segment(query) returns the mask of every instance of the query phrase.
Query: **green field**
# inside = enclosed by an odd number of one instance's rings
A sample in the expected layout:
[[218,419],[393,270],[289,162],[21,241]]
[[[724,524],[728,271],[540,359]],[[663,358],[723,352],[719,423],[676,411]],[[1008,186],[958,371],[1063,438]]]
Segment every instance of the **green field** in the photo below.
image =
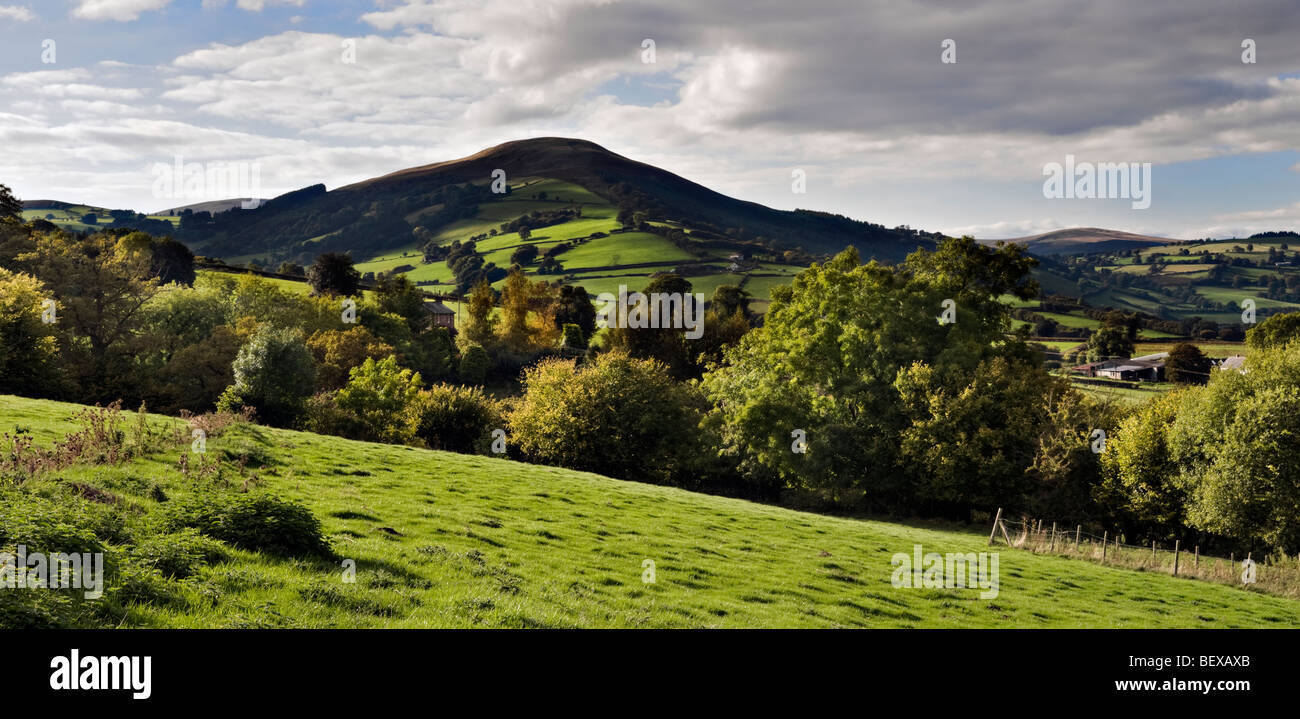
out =
[[626,232],[586,242],[560,255],[559,259],[567,272],[580,269],[633,264],[687,261],[695,259],[692,255],[678,248],[666,239],[654,234],[638,232]]
[[[1145,248],[1139,251],[1146,262],[1137,265],[1127,253],[1087,255],[1093,270],[1147,277],[1154,286],[1131,287],[1109,286],[1085,293],[1082,298],[1094,307],[1107,307],[1130,312],[1139,311],[1170,319],[1200,318],[1224,324],[1241,324],[1240,312],[1237,308],[1244,299],[1254,299],[1258,309],[1266,313],[1300,311],[1300,303],[1266,299],[1259,281],[1267,275],[1284,280],[1300,269],[1295,247],[1282,238],[1249,240],[1241,239],[1201,243],[1175,243]],[[1200,254],[1203,250],[1230,260],[1244,259],[1264,266],[1236,266],[1223,263],[1219,280],[1212,280],[1212,270],[1219,266]],[[1187,300],[1182,294],[1189,285],[1195,293],[1212,302],[1232,305],[1229,309],[1200,306]],[[1269,250],[1285,252],[1287,265],[1277,265],[1269,262]],[[1081,294],[1077,287],[1061,287],[1061,294],[1077,297]],[[1164,267],[1153,275],[1151,261],[1159,261]],[[1048,272],[1040,272],[1034,276],[1056,277]],[[1233,286],[1244,279],[1248,286]],[[1057,277],[1068,285],[1072,281]]]
[[[486,261],[504,269],[511,266],[511,256],[520,245],[533,244],[542,252],[560,243],[578,241],[572,248],[557,256],[563,270],[559,275],[537,275],[537,261],[523,268],[532,279],[583,285],[589,293],[616,292],[622,283],[632,290],[644,289],[655,272],[671,272],[679,263],[706,260],[724,269],[729,264],[728,253],[714,250],[685,251],[660,235],[648,232],[621,232],[617,206],[579,186],[550,179],[526,177],[511,183],[511,194],[480,205],[476,217],[448,224],[433,235],[433,240],[442,245],[499,230],[501,224],[530,213],[552,211],[580,204],[582,217],[558,224],[534,229],[526,241],[513,231],[477,239],[476,250]],[[775,263],[754,263],[737,272],[725,271],[688,277],[696,291],[709,296],[718,285],[743,283],[757,303],[751,308],[762,313],[774,287],[789,283],[802,267]],[[427,291],[451,291],[456,280],[444,261],[423,264],[419,244],[413,241],[405,246],[370,255],[361,255],[356,267],[361,272],[389,272],[402,265],[415,266],[403,274],[417,282],[437,281],[439,285],[424,285]],[[656,225],[683,229],[689,234],[692,229],[670,221],[656,221]],[[431,207],[412,212],[407,221],[414,221]],[[619,266],[644,264],[648,267],[628,268]],[[604,233],[608,236],[589,239],[594,233]],[[504,281],[496,281],[493,286],[499,289]]]
[[1037,312],[1042,316],[1056,321],[1059,325],[1076,328],[1085,328],[1094,329],[1100,326],[1101,322],[1095,319],[1081,315],[1067,314],[1052,312]]
[[[891,586],[892,555],[913,553],[914,544],[939,553],[987,551],[985,526],[959,529],[832,517],[505,460],[367,443],[238,424],[208,441],[207,458],[252,456],[253,492],[269,492],[301,502],[322,520],[339,560],[271,557],[255,550],[232,549],[228,560],[202,565],[187,579],[168,579],[155,598],[132,602],[112,626],[149,627],[1255,627],[1300,625],[1300,602],[1229,586],[999,547],[999,595],[981,600],[977,589],[910,589]],[[77,466],[29,481],[21,491],[67,497],[74,481],[111,493],[117,502],[106,507],[122,521],[118,549],[124,552],[154,534],[155,518],[214,480],[183,479],[176,466],[185,447],[119,465]],[[4,430],[20,425],[44,446],[71,430],[75,405],[0,396]],[[233,494],[241,481],[233,458],[221,462]],[[356,583],[343,582],[344,559],[356,561]],[[654,563],[654,583],[643,582],[647,559]]]
[[[77,232],[92,231],[106,227],[113,221],[107,209],[88,206],[71,206],[64,208],[56,208],[21,210],[21,217],[23,221],[30,221],[38,219],[45,219],[62,228]],[[161,215],[149,215],[148,219],[168,221],[174,225],[178,225],[180,221],[179,217]],[[96,214],[99,221],[94,225],[90,225],[82,222],[84,216],[91,213]]]
[[[1249,353],[1247,347],[1244,343],[1195,340],[1188,343],[1198,347],[1206,357],[1219,358],[1224,358],[1236,355],[1245,355]],[[1168,351],[1177,343],[1171,342],[1148,342],[1140,341],[1135,344],[1135,351],[1134,356],[1140,356]]]
[[1108,383],[1096,384],[1091,383],[1073,382],[1074,388],[1091,397],[1109,401],[1116,401],[1133,404],[1139,404],[1172,390],[1177,386],[1172,383],[1166,382],[1139,382],[1135,388],[1124,387],[1119,382],[1112,384]]

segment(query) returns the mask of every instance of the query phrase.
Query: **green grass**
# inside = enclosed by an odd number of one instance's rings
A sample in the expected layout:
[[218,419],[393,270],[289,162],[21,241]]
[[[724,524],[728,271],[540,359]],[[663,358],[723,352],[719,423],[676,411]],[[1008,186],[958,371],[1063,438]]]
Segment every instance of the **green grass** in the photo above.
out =
[[566,271],[620,265],[650,263],[662,263],[694,260],[693,256],[677,247],[663,237],[649,233],[627,232],[587,242],[559,255],[559,260]]
[[1100,321],[1086,316],[1060,313],[1056,312],[1038,312],[1041,316],[1055,320],[1060,325],[1075,328],[1085,328],[1094,329],[1100,326]]
[[759,299],[770,299],[772,289],[779,286],[792,284],[793,280],[793,275],[782,277],[752,277],[744,284],[743,288],[753,297]]
[[[592,295],[604,292],[615,294],[619,291],[620,285],[626,285],[629,292],[640,291],[650,283],[650,275],[657,271],[671,271],[675,265],[668,264],[655,267],[625,270],[598,270],[587,273],[575,273],[574,278],[570,284],[581,285]],[[693,283],[699,278],[686,278]],[[548,277],[538,275],[534,279],[542,279]]]
[[1261,288],[1256,287],[1248,288],[1238,288],[1211,286],[1198,286],[1195,288],[1197,293],[1215,302],[1234,303],[1240,306],[1243,299],[1250,298],[1255,300],[1258,309],[1275,310],[1290,312],[1300,309],[1300,304],[1290,302],[1274,300],[1263,297]]
[[[61,209],[33,209],[21,211],[21,217],[24,222],[39,219],[45,219],[63,228],[73,231],[92,231],[106,228],[113,221],[107,209],[88,206],[72,206]],[[167,221],[173,225],[179,225],[180,218],[175,216],[155,215],[147,215],[148,219]],[[81,222],[81,218],[88,213],[96,213],[98,221],[94,226]]]
[[[587,241],[558,256],[564,271],[561,275],[536,275],[536,262],[524,269],[535,280],[561,281],[586,287],[589,293],[616,292],[621,283],[636,291],[647,285],[653,272],[670,271],[679,263],[704,257],[726,266],[725,254],[715,251],[696,254],[682,250],[658,234],[638,232],[608,234],[620,227],[616,219],[618,209],[604,199],[576,185],[550,179],[529,177],[512,179],[512,194],[480,204],[476,217],[449,224],[432,237],[441,245],[486,233],[526,213],[551,211],[581,203],[582,218],[534,230],[526,241],[513,232],[478,239],[476,249],[485,261],[507,269],[511,264],[511,256],[520,244],[533,244],[543,251],[558,244],[604,232],[609,236]],[[366,257],[355,266],[361,272],[387,272],[407,263],[415,267],[404,274],[416,282],[438,281],[439,285],[424,287],[433,291],[448,288],[455,278],[444,262],[421,264],[418,244],[414,242]],[[804,268],[776,263],[762,263],[753,272],[766,276],[749,277],[745,287],[756,300],[753,310],[763,312],[773,287],[791,282],[795,274]],[[740,284],[748,273],[719,273],[689,277],[696,290],[710,296],[719,284]],[[653,263],[652,267],[618,270],[610,266]],[[407,221],[414,221],[430,207],[408,214]],[[661,225],[691,230],[672,221]],[[548,193],[545,201],[536,196],[542,192]],[[493,286],[499,288],[505,283],[499,280]]]
[[1060,352],[1078,347],[1083,344],[1085,344],[1085,340],[1031,340],[1031,342],[1044,345],[1050,350]]
[[[249,446],[268,459],[258,473],[260,489],[302,502],[320,518],[339,555],[357,562],[356,584],[343,583],[341,567],[324,560],[282,559],[240,549],[173,587],[183,602],[134,604],[121,626],[178,627],[1228,627],[1293,626],[1300,623],[1300,602],[1237,588],[1000,547],[1000,596],[980,600],[977,589],[895,589],[890,582],[894,553],[911,554],[914,543],[940,553],[986,551],[987,532],[831,517],[498,459],[359,442],[250,426],[209,440],[208,457]],[[128,528],[145,537],[161,506],[144,488],[157,484],[176,502],[194,489],[177,471],[175,452],[116,466],[76,467],[58,473],[62,481],[80,481],[114,492],[125,502]],[[0,396],[4,425],[23,424],[45,445],[74,427],[69,420],[78,406]],[[644,561],[655,562],[655,583],[642,583]]]
[[[299,294],[309,294],[311,289],[305,280],[299,281],[278,278],[262,277],[263,281],[273,284],[280,289]],[[219,272],[214,270],[197,270],[197,276],[224,274],[235,276],[243,273],[237,271],[228,273]]]
[[1099,380],[1100,383],[1088,383],[1076,382],[1072,383],[1074,388],[1091,397],[1104,400],[1135,404],[1143,403],[1155,397],[1175,389],[1177,385],[1167,382],[1138,382],[1136,388],[1125,387],[1118,383],[1113,384],[1105,383],[1105,380]]
[[[1189,343],[1195,345],[1201,349],[1202,353],[1209,357],[1216,358],[1223,358],[1235,355],[1243,355],[1248,354],[1248,348],[1244,343],[1236,342],[1225,342],[1196,340]],[[1161,352],[1168,352],[1177,342],[1144,342],[1140,341],[1135,344],[1135,356],[1141,356]]]

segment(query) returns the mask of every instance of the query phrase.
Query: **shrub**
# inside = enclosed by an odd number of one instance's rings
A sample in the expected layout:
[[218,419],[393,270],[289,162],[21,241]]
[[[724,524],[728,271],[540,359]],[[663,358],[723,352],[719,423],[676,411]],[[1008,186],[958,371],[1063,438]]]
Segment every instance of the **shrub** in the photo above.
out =
[[390,356],[379,362],[369,359],[351,371],[348,384],[337,392],[336,401],[339,408],[356,416],[361,427],[361,439],[394,443],[410,443],[415,437],[415,412],[422,382],[420,375],[398,365],[395,357]]
[[133,558],[140,564],[157,570],[162,576],[172,578],[185,578],[194,574],[199,567],[224,561],[229,557],[226,549],[219,541],[200,535],[194,528],[186,528],[177,532],[155,536],[139,544],[133,551]]
[[0,590],[0,629],[43,629],[76,627],[81,614],[78,610],[80,603],[67,593],[54,591],[22,591]]
[[656,361],[633,359],[618,351],[600,355],[593,364],[578,368],[573,360],[546,360],[524,372],[525,395],[507,417],[514,445],[534,461],[601,473],[620,478],[665,482],[680,478],[698,450],[701,399],[691,386],[673,381],[664,365]]
[[[107,553],[103,543],[91,527],[84,526],[91,517],[87,503],[77,500],[52,500],[21,492],[8,492],[0,496],[0,553],[14,553],[19,545],[24,546],[28,554],[39,552],[46,554]],[[80,588],[55,591],[14,591],[0,588],[0,629],[32,628],[60,628],[92,626],[95,602],[84,599],[84,590]],[[106,560],[105,571],[112,571],[111,563]]]
[[322,392],[314,395],[306,401],[302,423],[304,429],[310,432],[350,438],[360,437],[365,431],[360,419],[354,413],[339,407],[335,392]]
[[462,453],[483,453],[490,444],[492,430],[505,425],[497,402],[477,388],[442,384],[437,385],[422,393],[419,401],[417,434],[430,448]]
[[164,530],[174,532],[190,527],[204,535],[244,549],[286,556],[312,556],[333,557],[333,551],[324,537],[320,521],[302,505],[265,494],[202,493],[182,501],[172,502],[163,523]]
[[29,552],[61,553],[95,553],[104,551],[104,545],[90,525],[99,524],[91,519],[88,503],[74,500],[56,501],[37,497],[21,491],[0,496],[0,547],[25,546]]

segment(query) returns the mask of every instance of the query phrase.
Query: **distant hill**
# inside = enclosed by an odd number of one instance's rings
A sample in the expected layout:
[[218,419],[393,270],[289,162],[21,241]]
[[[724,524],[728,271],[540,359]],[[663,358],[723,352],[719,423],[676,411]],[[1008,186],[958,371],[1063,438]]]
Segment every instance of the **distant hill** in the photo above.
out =
[[107,209],[83,204],[63,201],[42,199],[43,200],[26,200],[22,201],[23,210],[57,210],[80,209],[87,211],[96,211],[107,212]]
[[188,209],[194,212],[203,212],[218,213],[237,207],[242,207],[245,202],[257,202],[259,205],[266,202],[266,199],[254,198],[233,198],[229,199],[217,200],[196,203],[160,210],[150,214],[158,216],[167,216],[178,215]]
[[618,155],[590,141],[550,137],[508,142],[459,159],[406,169],[329,191],[317,184],[273,199],[255,211],[234,210],[216,215],[207,225],[183,226],[182,240],[203,242],[203,254],[225,257],[257,254],[269,257],[295,258],[328,250],[351,251],[362,257],[411,244],[411,231],[420,225],[436,234],[441,227],[475,214],[479,208],[502,198],[488,190],[494,170],[503,170],[509,183],[521,178],[551,179],[579,186],[608,204],[644,212],[648,220],[677,223],[706,235],[756,242],[778,250],[801,248],[814,254],[833,253],[853,244],[864,257],[894,261],[940,237],[907,229],[893,229],[832,214],[801,210],[783,211],[726,196],[667,171]]
[[[1003,241],[1023,245],[1032,253],[1042,255],[1054,255],[1121,251],[1170,244],[1174,240],[1113,230],[1087,227],[1063,229],[1032,236],[1008,239]],[[998,240],[980,240],[986,244],[992,244]]]

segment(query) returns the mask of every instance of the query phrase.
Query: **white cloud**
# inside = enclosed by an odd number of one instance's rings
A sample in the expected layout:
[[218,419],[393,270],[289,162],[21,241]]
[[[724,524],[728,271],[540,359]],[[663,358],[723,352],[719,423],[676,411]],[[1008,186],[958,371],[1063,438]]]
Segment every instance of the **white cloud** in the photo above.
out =
[[[898,222],[988,237],[1033,234],[1071,224],[1057,206],[1036,220],[1038,210],[1029,200],[988,211],[971,203],[927,222],[935,198],[901,209],[875,198],[875,192],[901,182],[1023,183],[1030,199],[1044,163],[1072,154],[1081,160],[1151,162],[1158,166],[1249,153],[1300,148],[1300,80],[1275,77],[1282,69],[1300,67],[1300,49],[1267,20],[1283,0],[1263,0],[1247,9],[1271,64],[1243,68],[1224,33],[1216,0],[1184,0],[1201,9],[1172,24],[1168,2],[1117,15],[1027,3],[1010,9],[984,2],[953,10],[927,0],[883,4],[824,0],[816,6],[743,0],[419,0],[403,3],[386,0],[360,18],[372,35],[279,32],[246,42],[199,47],[158,68],[102,62],[93,69],[14,74],[0,78],[0,110],[27,120],[4,128],[32,142],[119,138],[125,146],[88,145],[106,157],[154,156],[163,144],[189,155],[240,150],[275,162],[284,189],[324,181],[331,186],[400,168],[464,155],[505,140],[542,135],[584,136],[625,155],[664,167],[727,194],[779,206],[834,210],[878,222],[891,211]],[[169,0],[80,0],[78,16],[128,20]],[[45,164],[37,152],[18,171],[33,177],[46,170],[68,185],[85,170],[85,160]],[[1180,218],[1175,222],[1190,233],[1202,225],[1281,221],[1277,218]],[[142,120],[168,121],[161,145],[152,148],[139,133]],[[938,39],[957,34],[959,65],[941,66]],[[254,11],[275,5],[303,6],[302,0],[237,0],[233,6]],[[791,167],[809,171],[809,194],[789,193]],[[641,63],[642,39],[656,40],[656,63]],[[341,42],[356,40],[356,63],[343,63]],[[230,146],[211,142],[221,131],[240,138]],[[204,7],[231,6],[230,0],[203,0]],[[1122,0],[1095,0],[1104,6],[1123,6]]]
[[[103,20],[128,21],[136,20],[143,12],[161,9],[171,4],[172,0],[80,0],[73,14],[77,17],[92,20]],[[304,5],[307,0],[236,0],[236,7],[248,11],[259,12],[269,5],[289,5],[300,7]],[[209,9],[225,6],[229,0],[202,0],[202,8]],[[3,16],[3,7],[0,7],[0,16]]]
[[73,11],[74,16],[90,20],[112,20],[122,22],[136,20],[142,12],[157,10],[165,7],[170,4],[172,0],[82,0]]
[[274,4],[291,5],[299,7],[304,6],[305,0],[236,0],[236,6],[243,10],[254,11],[261,11],[269,4]]
[[28,7],[22,6],[16,6],[0,5],[0,19],[7,19],[19,22],[24,22],[36,19],[36,15]]

